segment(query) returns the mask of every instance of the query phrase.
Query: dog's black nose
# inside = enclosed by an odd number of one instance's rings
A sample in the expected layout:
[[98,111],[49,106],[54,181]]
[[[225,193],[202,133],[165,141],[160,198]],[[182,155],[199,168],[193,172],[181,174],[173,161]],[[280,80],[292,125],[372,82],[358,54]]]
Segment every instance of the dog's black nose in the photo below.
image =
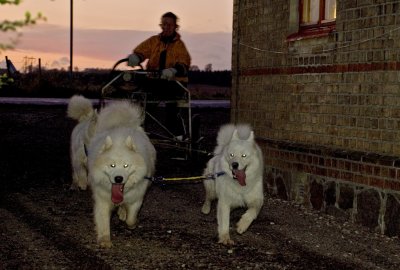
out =
[[238,169],[239,165],[238,162],[234,162],[230,165],[232,165],[232,169]]
[[115,183],[122,183],[123,181],[123,177],[121,176],[115,176],[114,179]]

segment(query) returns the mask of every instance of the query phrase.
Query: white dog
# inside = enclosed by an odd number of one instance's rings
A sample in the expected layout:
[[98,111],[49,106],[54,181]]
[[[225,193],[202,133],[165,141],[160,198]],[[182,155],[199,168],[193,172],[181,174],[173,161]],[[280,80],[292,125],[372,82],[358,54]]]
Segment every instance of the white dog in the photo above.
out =
[[242,215],[237,225],[236,231],[240,234],[244,233],[248,228],[252,222],[258,215],[264,201],[263,190],[263,175],[264,167],[262,154],[261,150],[254,140],[254,133],[248,125],[237,125],[229,124],[221,127],[217,137],[217,145],[214,151],[214,157],[208,161],[207,166],[204,172],[205,175],[213,175],[215,179],[207,179],[203,181],[206,193],[205,201],[202,207],[202,212],[206,214],[210,213],[211,204],[214,199],[218,199],[217,208],[217,216],[219,243],[230,245],[235,243],[231,240],[229,232],[230,214],[231,209],[242,207],[247,207],[247,211]]
[[110,235],[110,218],[114,208],[118,206],[118,214],[120,219],[126,222],[127,226],[132,229],[136,226],[138,213],[141,207],[147,189],[150,183],[149,178],[153,176],[155,170],[156,150],[141,126],[143,121],[141,108],[126,101],[119,101],[108,105],[98,114],[95,133],[88,148],[88,166],[90,187],[93,193],[94,205],[94,218],[97,234],[97,239],[100,247],[107,248],[112,246]]
[[71,189],[75,189],[79,188],[83,190],[87,190],[88,182],[87,157],[85,148],[89,145],[90,139],[93,135],[97,116],[96,112],[93,108],[91,101],[79,95],[75,95],[70,100],[68,104],[67,113],[69,117],[78,121],[78,123],[74,128],[71,134],[70,145],[70,153],[72,168],[72,182]]

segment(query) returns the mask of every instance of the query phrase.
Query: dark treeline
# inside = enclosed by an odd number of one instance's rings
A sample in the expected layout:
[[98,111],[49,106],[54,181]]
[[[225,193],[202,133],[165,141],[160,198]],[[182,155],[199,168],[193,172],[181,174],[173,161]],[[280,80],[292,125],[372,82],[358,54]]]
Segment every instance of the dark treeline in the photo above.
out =
[[227,70],[223,71],[196,71],[190,70],[188,74],[189,78],[189,82],[192,84],[203,84],[230,87],[231,85],[231,71]]
[[[101,88],[116,75],[109,70],[99,69],[92,69],[94,70],[78,71],[74,72],[72,79],[68,71],[62,70],[44,70],[41,72],[34,71],[29,73],[19,73],[12,76],[13,81],[5,84],[0,87],[0,96],[20,96],[65,97],[71,96],[74,93],[81,93],[89,96],[97,96]],[[208,85],[220,87],[231,87],[231,71],[195,71],[191,70],[188,75],[189,77],[189,84]],[[0,71],[0,75],[7,70]]]
[[[199,84],[212,85],[226,87],[230,87],[232,78],[230,70],[218,71],[211,71],[189,70],[188,75],[190,84]],[[62,70],[44,70],[40,73],[36,71],[24,74],[19,74],[13,77],[17,80],[25,80],[30,81],[34,79],[39,80],[43,80],[49,81],[53,83],[58,83],[62,84],[70,80],[70,75],[68,71]],[[106,82],[109,80],[119,72],[119,70],[111,72],[111,70],[101,69],[89,69],[84,71],[74,71],[73,76],[74,80],[82,80],[82,82]],[[0,70],[0,74],[6,73],[6,70]]]

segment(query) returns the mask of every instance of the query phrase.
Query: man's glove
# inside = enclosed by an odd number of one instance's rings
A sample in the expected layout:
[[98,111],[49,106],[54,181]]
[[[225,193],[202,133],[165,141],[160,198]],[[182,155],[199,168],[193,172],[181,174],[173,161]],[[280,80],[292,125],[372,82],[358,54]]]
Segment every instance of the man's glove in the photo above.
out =
[[133,53],[128,56],[128,66],[134,67],[139,65],[141,60],[140,59],[135,53]]
[[169,68],[162,70],[161,77],[161,79],[173,80],[175,77],[176,72],[177,74],[177,70],[174,68]]

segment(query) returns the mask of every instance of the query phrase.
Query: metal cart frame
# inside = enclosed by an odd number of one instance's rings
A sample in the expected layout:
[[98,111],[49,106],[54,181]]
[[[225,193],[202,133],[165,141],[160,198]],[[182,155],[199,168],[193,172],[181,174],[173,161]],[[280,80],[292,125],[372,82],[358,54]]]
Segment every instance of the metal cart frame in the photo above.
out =
[[[183,159],[188,159],[192,156],[193,152],[204,152],[198,149],[200,140],[201,142],[199,117],[198,115],[192,116],[191,99],[191,95],[190,90],[178,81],[169,81],[160,78],[160,73],[151,71],[139,70],[124,70],[111,77],[110,81],[103,86],[101,90],[100,102],[100,106],[104,106],[106,100],[127,99],[142,106],[144,113],[145,129],[151,139],[155,145],[170,147],[177,149],[183,150],[185,154]],[[167,106],[168,103],[175,103],[177,108],[181,112],[186,112],[185,115],[180,117],[184,134],[184,138],[177,138],[177,134],[173,134],[169,127],[154,115],[153,112],[148,110],[150,103],[153,107],[158,107]],[[168,98],[165,93],[160,97],[157,93],[165,89],[144,89],[142,83],[144,82],[155,82],[155,85],[169,84],[173,86],[180,92],[177,97],[172,94],[173,98]],[[153,132],[146,124],[150,120],[163,130],[163,134]],[[117,65],[128,60],[123,58],[115,64],[111,72],[115,74],[115,69]],[[195,129],[197,129],[195,133],[193,131],[193,117],[196,121]],[[122,90],[115,86],[119,83]],[[197,136],[193,137],[194,133]]]

